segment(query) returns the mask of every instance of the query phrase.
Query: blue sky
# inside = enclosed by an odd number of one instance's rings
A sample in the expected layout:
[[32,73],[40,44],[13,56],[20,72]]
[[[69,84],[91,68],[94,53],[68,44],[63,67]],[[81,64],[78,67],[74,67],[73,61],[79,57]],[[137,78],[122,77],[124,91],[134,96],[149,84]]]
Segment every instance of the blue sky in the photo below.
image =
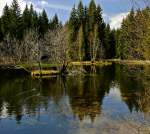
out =
[[[60,18],[62,21],[66,21],[68,18],[70,11],[74,4],[77,6],[79,2],[79,0],[35,0],[37,1],[33,0],[32,1],[33,4],[34,2],[38,9],[39,8],[45,8],[50,17],[57,13]],[[132,8],[130,0],[95,0],[97,4],[100,4],[103,10],[103,13],[106,20],[108,19],[108,17],[117,15],[118,14],[127,12]],[[85,5],[89,5],[87,4],[91,1],[89,0],[82,0],[84,4]],[[40,2],[37,2],[38,1]]]
[[[26,4],[30,4],[32,3],[37,11],[40,12],[43,8],[46,10],[49,17],[50,19],[56,13],[58,14],[59,18],[62,22],[65,22],[69,17],[70,12],[74,4],[77,6],[80,0],[18,0],[22,10],[24,8]],[[103,11],[104,20],[111,25],[112,28],[116,28],[119,27],[122,20],[128,13],[132,7],[133,6],[137,7],[142,5],[140,2],[139,5],[134,4],[130,1],[134,1],[132,0],[95,0],[97,4],[100,4]],[[0,14],[2,13],[2,9],[3,7],[6,3],[9,5],[11,4],[12,0],[0,0]],[[82,0],[82,1],[86,6],[91,1],[89,0]],[[139,1],[141,0],[137,0],[135,1]]]

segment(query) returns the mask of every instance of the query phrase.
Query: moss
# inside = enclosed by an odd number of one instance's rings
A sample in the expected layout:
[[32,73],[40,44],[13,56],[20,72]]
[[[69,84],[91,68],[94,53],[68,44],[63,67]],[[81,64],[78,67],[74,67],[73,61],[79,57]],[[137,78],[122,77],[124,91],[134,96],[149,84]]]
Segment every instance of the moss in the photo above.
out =
[[[25,68],[38,68],[39,66],[39,64],[37,63],[33,63],[35,64],[21,64],[17,66],[21,66]],[[42,63],[41,66],[43,68],[57,67],[62,66],[59,64],[52,64],[46,63]]]

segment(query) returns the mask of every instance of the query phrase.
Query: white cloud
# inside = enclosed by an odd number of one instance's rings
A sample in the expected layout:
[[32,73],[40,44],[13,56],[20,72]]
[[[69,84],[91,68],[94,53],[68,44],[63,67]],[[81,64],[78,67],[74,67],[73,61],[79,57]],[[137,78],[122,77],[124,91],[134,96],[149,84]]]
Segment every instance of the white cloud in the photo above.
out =
[[47,7],[55,9],[59,9],[64,10],[71,11],[72,7],[64,5],[58,4],[51,4],[44,0],[41,0],[38,4],[38,6]]
[[43,5],[47,5],[49,3],[47,1],[43,0],[39,2]]
[[121,27],[121,24],[123,20],[129,13],[130,12],[126,12],[124,13],[120,13],[114,16],[110,17],[109,21],[110,19],[110,25],[111,29],[116,29]]

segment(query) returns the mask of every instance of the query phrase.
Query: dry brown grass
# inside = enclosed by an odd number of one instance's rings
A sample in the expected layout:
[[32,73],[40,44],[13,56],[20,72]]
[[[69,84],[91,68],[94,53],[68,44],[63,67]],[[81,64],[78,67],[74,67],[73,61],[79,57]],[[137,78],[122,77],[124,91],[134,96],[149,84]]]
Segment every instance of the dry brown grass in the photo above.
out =
[[130,65],[150,65],[150,61],[148,60],[121,60],[117,59],[113,59],[111,60],[107,60],[109,61],[121,64]]
[[92,65],[96,65],[96,66],[100,65],[104,66],[103,65],[107,66],[105,65],[110,65],[113,63],[109,61],[93,61],[95,62],[89,61],[76,61],[69,63],[72,65],[78,66],[85,65],[89,66]]
[[31,75],[32,77],[36,76],[40,76],[40,75],[44,76],[51,75],[56,75],[60,73],[59,71],[55,70],[40,70],[42,71],[38,70],[33,70],[35,71],[31,71]]

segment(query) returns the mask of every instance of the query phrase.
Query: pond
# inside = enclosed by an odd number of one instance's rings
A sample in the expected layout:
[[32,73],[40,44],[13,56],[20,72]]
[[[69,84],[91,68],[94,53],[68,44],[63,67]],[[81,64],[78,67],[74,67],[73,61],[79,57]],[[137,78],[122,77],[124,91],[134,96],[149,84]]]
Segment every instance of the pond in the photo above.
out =
[[9,72],[0,71],[0,134],[113,134],[125,134],[129,133],[134,134],[150,134],[150,66],[129,66],[112,64],[114,65],[101,67],[89,66],[82,66],[82,68],[86,70],[87,73],[83,75],[62,77],[58,76],[57,77],[45,78],[41,80],[31,78],[30,76],[20,75],[13,75]]

